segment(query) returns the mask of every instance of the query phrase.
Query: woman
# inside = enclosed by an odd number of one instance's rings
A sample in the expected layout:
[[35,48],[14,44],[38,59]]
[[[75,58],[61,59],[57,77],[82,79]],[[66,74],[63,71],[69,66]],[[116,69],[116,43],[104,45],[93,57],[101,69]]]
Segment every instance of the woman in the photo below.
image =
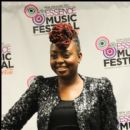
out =
[[59,23],[54,26],[49,34],[49,38],[51,42],[50,53],[50,63],[52,70],[58,75],[56,76],[44,78],[43,76],[37,76],[32,83],[29,88],[7,113],[2,121],[2,130],[20,130],[35,112],[38,112],[37,122],[38,130],[118,130],[117,126],[118,122],[117,120],[116,101],[113,92],[111,82],[106,78],[95,78],[87,77],[83,76],[78,73],[78,66],[81,60],[82,56],[78,36],[76,32],[70,24],[63,23]]

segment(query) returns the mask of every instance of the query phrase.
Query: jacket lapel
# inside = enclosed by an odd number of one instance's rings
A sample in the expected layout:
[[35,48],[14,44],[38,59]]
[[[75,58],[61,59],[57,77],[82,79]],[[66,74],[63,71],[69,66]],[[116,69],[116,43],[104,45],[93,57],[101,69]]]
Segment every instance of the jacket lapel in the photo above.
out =
[[79,126],[80,126],[81,130],[90,130],[90,129],[86,122],[89,118],[93,108],[92,109],[93,105],[91,95],[90,88],[91,84],[92,84],[90,79],[89,77],[85,77],[80,75],[81,77],[84,81],[84,85],[83,90],[80,96],[74,100],[75,108],[77,114],[77,118]]

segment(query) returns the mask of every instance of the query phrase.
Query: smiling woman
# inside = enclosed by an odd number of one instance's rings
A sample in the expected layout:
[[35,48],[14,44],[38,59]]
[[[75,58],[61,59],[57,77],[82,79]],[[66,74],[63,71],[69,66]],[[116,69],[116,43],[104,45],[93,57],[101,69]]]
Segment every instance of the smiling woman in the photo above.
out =
[[109,79],[105,78],[95,78],[84,76],[78,73],[78,67],[80,62],[82,58],[82,54],[79,40],[78,35],[71,25],[66,23],[59,23],[54,26],[49,34],[49,38],[51,43],[50,48],[50,64],[52,69],[56,74],[57,76],[48,77],[44,78],[43,76],[36,76],[31,84],[29,88],[22,96],[14,105],[5,116],[2,121],[2,130],[20,130],[35,112],[38,112],[38,121],[37,119],[38,126],[38,130],[118,130],[118,126],[116,106],[116,101],[113,92],[112,85]]
[[53,71],[58,75],[62,74],[62,76],[65,75],[63,76],[67,75],[65,76],[69,78],[69,81],[71,77],[75,76],[77,72],[77,68],[82,56],[82,53],[80,52],[78,53],[77,49],[77,45],[73,42],[75,41],[71,41],[70,46],[65,49],[62,50],[54,44],[51,45],[50,56],[50,60],[51,66]]

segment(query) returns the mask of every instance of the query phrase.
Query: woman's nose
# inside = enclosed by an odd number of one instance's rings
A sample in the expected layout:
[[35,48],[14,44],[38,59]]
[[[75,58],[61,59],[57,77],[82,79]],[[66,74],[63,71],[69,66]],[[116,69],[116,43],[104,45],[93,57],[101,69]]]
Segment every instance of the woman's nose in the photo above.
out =
[[57,61],[59,63],[60,63],[64,62],[64,58],[62,56],[58,56]]

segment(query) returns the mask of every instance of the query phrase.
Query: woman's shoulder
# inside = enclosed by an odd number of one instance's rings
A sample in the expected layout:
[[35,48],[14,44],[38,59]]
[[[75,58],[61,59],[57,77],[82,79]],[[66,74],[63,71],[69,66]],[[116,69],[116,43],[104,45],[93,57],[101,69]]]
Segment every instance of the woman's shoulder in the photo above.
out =
[[94,82],[103,83],[107,81],[111,81],[106,77],[93,77],[82,75],[80,75],[82,78],[89,82]]
[[44,75],[39,75],[35,76],[35,77],[32,82],[29,88],[32,90],[33,89],[35,89],[38,93],[42,93],[41,92],[43,89],[46,93],[53,85],[57,84],[56,83],[57,76],[47,77],[42,76]]
[[34,78],[34,82],[40,84],[38,83],[43,84],[47,84],[54,83],[56,81],[57,77],[57,76],[44,77],[43,75],[38,75]]
[[83,79],[85,79],[85,81],[88,87],[92,87],[91,86],[95,88],[98,88],[99,90],[108,89],[112,89],[112,84],[110,80],[108,79],[110,78],[104,77],[95,77],[83,76],[82,74]]

